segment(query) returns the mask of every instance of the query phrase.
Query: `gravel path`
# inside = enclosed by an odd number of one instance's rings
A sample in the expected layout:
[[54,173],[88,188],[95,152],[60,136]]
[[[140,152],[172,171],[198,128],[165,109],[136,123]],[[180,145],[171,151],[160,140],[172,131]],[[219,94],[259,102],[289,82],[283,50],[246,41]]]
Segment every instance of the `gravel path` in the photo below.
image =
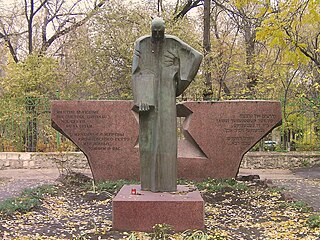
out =
[[302,201],[313,207],[314,211],[320,211],[320,167],[313,167],[315,168],[297,169],[293,171],[296,177],[297,176],[302,179],[290,179],[272,180],[273,184],[280,187],[284,187],[289,196],[296,200]]
[[24,189],[28,188],[32,188],[45,184],[52,184],[55,182],[52,180],[47,180],[31,179],[2,179],[0,186],[0,202],[8,198],[18,196]]
[[[31,188],[46,184],[51,184],[55,183],[60,174],[58,169],[11,169],[9,170],[0,170],[0,202],[8,198],[18,196],[23,190],[27,188]],[[91,174],[89,170],[82,170],[80,171],[90,176]],[[78,171],[80,170],[75,170]]]

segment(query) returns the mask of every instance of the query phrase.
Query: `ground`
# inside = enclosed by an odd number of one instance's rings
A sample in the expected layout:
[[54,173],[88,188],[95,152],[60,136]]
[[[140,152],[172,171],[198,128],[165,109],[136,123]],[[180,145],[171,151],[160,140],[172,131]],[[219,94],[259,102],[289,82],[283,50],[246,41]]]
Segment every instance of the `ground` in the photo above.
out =
[[[133,239],[180,239],[315,239],[320,239],[320,229],[318,225],[315,227],[310,224],[311,215],[319,216],[319,212],[315,212],[303,202],[296,202],[284,195],[279,188],[270,187],[263,181],[255,180],[243,182],[232,180],[221,182],[210,180],[200,183],[196,183],[202,194],[205,201],[205,223],[206,229],[202,231],[187,231],[183,233],[166,232],[167,226],[156,226],[155,233],[116,232],[112,230],[111,211],[111,198],[122,183],[103,183],[93,186],[91,179],[83,175],[77,175],[61,178],[59,183],[41,198],[41,204],[24,213],[17,212],[8,214],[0,213],[0,238],[5,239]],[[18,198],[17,203],[24,200]]]

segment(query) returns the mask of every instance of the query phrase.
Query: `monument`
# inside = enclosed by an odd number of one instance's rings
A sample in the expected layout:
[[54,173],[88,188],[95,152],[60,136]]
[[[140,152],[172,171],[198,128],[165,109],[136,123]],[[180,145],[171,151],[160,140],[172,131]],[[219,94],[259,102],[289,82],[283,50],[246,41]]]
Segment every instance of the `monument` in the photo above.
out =
[[134,103],[139,113],[139,139],[141,188],[144,190],[150,190],[154,192],[168,192],[177,190],[177,130],[176,97],[182,94],[196,75],[202,59],[202,55],[197,51],[176,37],[164,34],[165,28],[164,21],[160,18],[155,18],[152,22],[152,35],[139,38],[135,44],[132,71]]
[[[182,131],[184,138],[178,140],[178,156],[177,163],[178,179],[203,180],[207,178],[236,178],[243,156],[261,139],[275,127],[281,125],[281,105],[279,101],[248,100],[234,100],[232,101],[212,101],[182,102],[177,105],[177,117],[183,118]],[[52,102],[52,126],[76,144],[86,155],[95,180],[140,179],[140,165],[138,137],[139,133],[138,114],[132,110],[134,106],[132,101],[59,101]]]
[[[120,230],[150,231],[155,223],[168,223],[177,231],[195,228],[199,229],[204,228],[203,200],[197,190],[187,186],[177,186],[176,177],[193,180],[200,180],[208,178],[236,178],[244,154],[275,127],[281,125],[281,106],[279,101],[259,101],[184,102],[177,105],[175,98],[186,89],[196,74],[202,58],[200,54],[176,37],[164,34],[164,22],[155,18],[152,28],[152,35],[138,39],[135,46],[133,64],[133,80],[134,102],[130,101],[52,101],[52,126],[74,142],[86,155],[95,180],[136,179],[141,178],[141,185],[125,186],[113,200],[113,228]],[[176,117],[184,117],[183,128],[184,139],[176,140]]]
[[[165,35],[165,23],[160,17],[152,20],[152,34],[138,39],[135,44],[132,71],[134,105],[139,114],[139,140],[140,162],[140,174],[141,186],[124,186],[113,200],[113,228],[119,230],[127,230],[150,231],[156,223],[165,223],[170,225],[177,231],[189,229],[204,229],[204,202],[199,191],[189,186],[177,186],[177,124],[176,97],[183,93],[195,76],[202,60],[201,54],[175,36]],[[135,194],[138,189],[139,196],[132,194],[132,190]]]

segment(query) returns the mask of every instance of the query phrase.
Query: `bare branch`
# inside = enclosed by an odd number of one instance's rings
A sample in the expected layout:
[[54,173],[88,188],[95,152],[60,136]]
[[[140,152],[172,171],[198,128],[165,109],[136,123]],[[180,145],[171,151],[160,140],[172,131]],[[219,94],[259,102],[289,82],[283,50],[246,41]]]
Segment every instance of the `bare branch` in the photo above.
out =
[[29,22],[28,8],[28,4],[27,0],[24,0],[25,7],[24,5],[25,11],[25,15],[28,22]]
[[100,8],[104,5],[107,0],[101,0],[95,7],[86,17],[81,20],[62,30],[58,30],[55,34],[44,43],[43,44],[40,51],[42,53],[44,53],[50,46],[55,40],[76,29],[86,23]]
[[180,0],[177,0],[176,2],[174,14],[177,14],[179,5],[180,4]]
[[[61,9],[63,5],[63,1],[61,1],[60,4],[55,6],[55,8],[54,13],[53,13],[51,18],[48,19],[48,22],[51,22],[55,17],[56,15],[57,17],[57,14]],[[49,6],[48,9],[49,11]]]
[[48,1],[49,0],[45,0],[42,2],[41,3],[37,9],[33,12],[33,15],[37,15],[36,14]]
[[8,38],[8,36],[0,32],[0,38],[3,38],[7,45],[9,49],[10,53],[12,56],[14,61],[17,63],[19,62],[19,60],[17,56],[16,51],[15,52],[14,48],[11,43],[10,38]]
[[309,52],[304,48],[299,45],[297,46],[302,53],[309,58],[316,64],[317,68],[319,68],[320,70],[320,61],[317,60],[315,56],[313,56],[311,52]]
[[45,11],[44,16],[43,24],[42,29],[42,41],[44,44],[47,40],[47,28],[49,21],[48,22],[49,8],[48,10],[47,6],[44,6]]
[[204,1],[202,0],[188,0],[188,1],[181,11],[173,18],[176,20],[180,18],[183,18],[190,10],[199,6],[203,5],[203,3],[200,3]]
[[301,46],[302,45],[299,45],[297,40],[294,40],[292,35],[288,27],[284,27],[285,32],[289,38],[289,39],[291,42],[292,43],[307,57],[315,63],[318,69],[319,68],[320,70],[320,60],[319,62],[316,56],[313,56],[312,51],[309,51]]

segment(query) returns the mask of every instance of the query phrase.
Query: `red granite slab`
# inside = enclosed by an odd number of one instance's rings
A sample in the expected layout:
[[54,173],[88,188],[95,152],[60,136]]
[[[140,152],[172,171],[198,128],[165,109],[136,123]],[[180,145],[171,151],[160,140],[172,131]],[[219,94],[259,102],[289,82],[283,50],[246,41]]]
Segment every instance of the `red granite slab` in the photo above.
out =
[[130,110],[133,106],[131,101],[53,101],[51,110],[52,126],[63,134],[76,144],[84,153],[87,157],[95,180],[112,179],[139,179],[139,163],[138,148],[135,148],[138,137],[138,125],[134,112]]
[[[214,178],[232,178],[236,177],[243,155],[263,137],[281,123],[281,106],[279,101],[223,101],[219,102],[187,102],[177,105],[177,115],[185,118],[183,125],[185,139],[179,141],[178,148],[178,178],[201,180],[209,177]],[[138,133],[138,123],[135,113],[131,110],[133,105],[132,101],[54,101],[52,105],[52,126],[73,141],[87,156],[95,179],[139,179],[139,152],[137,147]]]
[[[143,231],[150,232],[155,224],[161,224],[165,223],[171,225],[175,231],[183,231],[189,229],[204,229],[204,202],[199,191],[190,186],[178,185],[178,191],[174,193],[164,192],[166,193],[155,193],[148,191],[141,191],[141,187],[138,185],[125,185],[119,192],[113,200],[112,213],[113,229],[127,231]],[[139,195],[131,195],[131,189],[136,189]]]
[[[237,175],[243,155],[275,127],[281,125],[281,107],[280,102],[274,101],[244,101],[199,102],[186,102],[177,107],[182,108],[181,112],[187,112],[183,127],[187,137],[189,138],[199,147],[206,157],[198,158],[192,158],[185,156],[178,159],[178,176],[189,179],[203,179],[204,177],[221,178],[233,178]],[[184,152],[183,148],[179,151]]]

